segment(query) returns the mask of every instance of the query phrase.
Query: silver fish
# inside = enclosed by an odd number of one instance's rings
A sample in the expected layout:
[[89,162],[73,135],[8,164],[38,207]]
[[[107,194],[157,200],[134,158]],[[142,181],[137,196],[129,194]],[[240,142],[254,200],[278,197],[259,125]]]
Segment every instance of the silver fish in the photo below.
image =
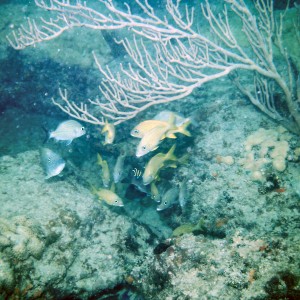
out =
[[114,182],[117,183],[121,181],[124,171],[124,161],[126,157],[126,152],[122,153],[118,156],[113,172],[113,174]]
[[178,127],[187,122],[191,119],[187,118],[186,118],[179,114],[167,110],[163,110],[165,111],[162,111],[156,115],[155,114],[154,120],[167,121],[168,121],[173,114],[175,116],[175,120],[174,122],[177,127],[178,125]]
[[41,161],[42,166],[46,174],[46,178],[44,179],[48,179],[61,173],[65,166],[65,162],[60,155],[56,153],[50,149],[46,148],[42,148],[40,151]]
[[166,191],[162,197],[161,203],[157,206],[157,211],[161,211],[170,207],[174,204],[178,197],[179,193],[179,191],[177,187],[173,187]]
[[49,139],[52,138],[56,140],[57,141],[66,141],[67,145],[71,144],[72,140],[81,136],[85,134],[86,132],[85,127],[83,126],[78,122],[74,120],[66,120],[68,121],[61,122],[55,130],[49,133]]
[[185,180],[181,182],[179,186],[179,195],[178,200],[179,198],[179,203],[182,209],[186,204],[188,196],[187,185],[187,181]]

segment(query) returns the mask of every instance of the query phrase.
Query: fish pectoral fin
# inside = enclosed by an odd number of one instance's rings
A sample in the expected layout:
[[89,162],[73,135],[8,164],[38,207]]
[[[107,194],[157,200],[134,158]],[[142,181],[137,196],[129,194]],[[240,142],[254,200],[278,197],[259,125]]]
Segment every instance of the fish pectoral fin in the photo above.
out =
[[169,164],[168,167],[175,168],[177,168],[177,165],[175,164]]
[[173,133],[167,133],[167,137],[172,139],[176,139],[177,138],[175,134]]
[[70,140],[66,140],[65,142],[66,146],[68,146],[72,143],[72,139]]
[[103,162],[101,155],[98,153],[97,156],[97,164],[101,166],[102,166]]

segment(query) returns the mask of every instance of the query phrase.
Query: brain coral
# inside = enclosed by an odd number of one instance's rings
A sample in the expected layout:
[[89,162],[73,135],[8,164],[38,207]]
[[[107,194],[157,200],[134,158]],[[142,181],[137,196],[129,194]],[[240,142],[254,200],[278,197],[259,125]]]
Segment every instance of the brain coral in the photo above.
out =
[[16,217],[10,221],[4,218],[0,218],[0,248],[3,252],[11,257],[20,260],[26,260],[30,255],[38,259],[41,257],[45,246],[43,242],[39,237],[32,224],[29,220],[23,217]]

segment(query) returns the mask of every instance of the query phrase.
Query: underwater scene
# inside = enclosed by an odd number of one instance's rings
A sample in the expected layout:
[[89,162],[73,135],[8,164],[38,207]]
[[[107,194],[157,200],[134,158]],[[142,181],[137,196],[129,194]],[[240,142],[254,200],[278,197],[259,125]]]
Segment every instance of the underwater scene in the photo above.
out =
[[0,8],[0,300],[10,299],[211,300],[300,300],[300,28],[300,2],[294,0],[110,0],[1,0]]

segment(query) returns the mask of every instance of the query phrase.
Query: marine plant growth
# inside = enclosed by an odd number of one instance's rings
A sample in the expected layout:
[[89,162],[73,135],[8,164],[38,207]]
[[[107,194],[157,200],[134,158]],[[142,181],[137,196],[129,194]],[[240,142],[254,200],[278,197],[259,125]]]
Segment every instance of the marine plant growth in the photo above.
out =
[[[214,12],[212,5],[206,0],[199,11],[197,7],[183,6],[179,1],[167,0],[163,16],[145,0],[135,0],[134,6],[127,3],[121,4],[111,0],[100,0],[92,8],[88,2],[62,0],[35,1],[37,6],[56,14],[56,18],[41,19],[41,23],[31,19],[8,37],[9,44],[16,49],[22,49],[40,42],[53,39],[74,27],[84,27],[94,30],[118,31],[122,37],[115,42],[123,46],[131,60],[127,65],[121,64],[118,72],[113,71],[108,67],[103,67],[94,53],[94,59],[103,78],[100,88],[101,94],[99,98],[78,103],[68,98],[67,91],[60,90],[61,101],[52,101],[69,115],[77,119],[94,124],[104,125],[106,117],[116,125],[130,119],[151,106],[185,98],[205,83],[231,74],[235,84],[252,103],[270,117],[295,132],[300,133],[300,121],[299,98],[300,94],[299,77],[299,55],[292,55],[294,49],[299,49],[299,18],[288,10],[276,15],[272,0],[256,0],[253,9],[242,0],[224,0],[224,9],[222,13]],[[293,33],[293,45],[284,35],[284,29]],[[293,21],[287,30],[287,13]],[[138,14],[133,13],[133,6],[137,7]],[[249,85],[249,77],[253,79]]]

